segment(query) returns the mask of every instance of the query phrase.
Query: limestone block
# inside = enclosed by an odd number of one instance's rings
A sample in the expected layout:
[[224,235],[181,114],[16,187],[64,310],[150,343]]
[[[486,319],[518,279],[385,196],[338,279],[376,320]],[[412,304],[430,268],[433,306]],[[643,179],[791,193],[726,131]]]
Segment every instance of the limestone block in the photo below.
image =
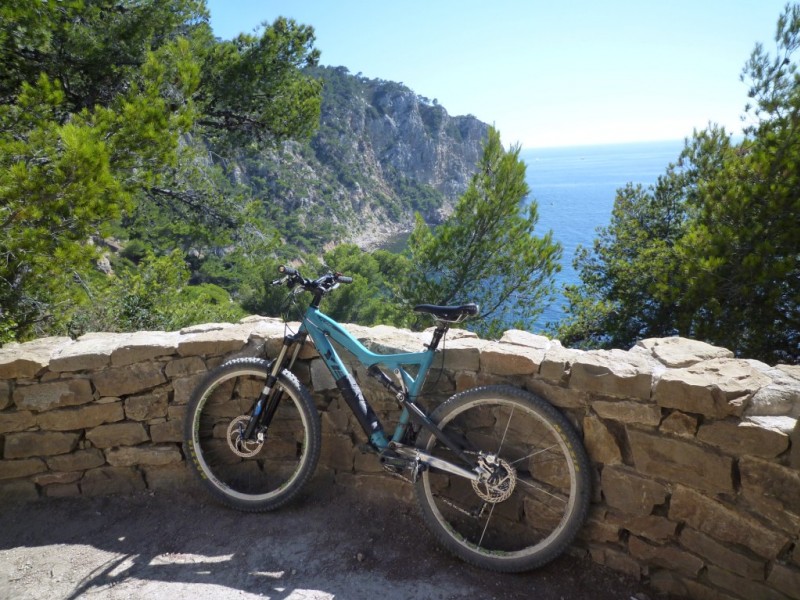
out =
[[81,471],[98,467],[105,463],[105,457],[98,449],[89,449],[87,450],[78,450],[69,454],[60,455],[46,458],[48,468],[53,471]]
[[683,521],[696,530],[704,533],[719,542],[740,545],[749,549],[764,558],[773,559],[780,553],[789,540],[784,533],[774,531],[761,524],[753,518],[684,486],[678,485],[671,498],[669,518],[675,522]]
[[800,533],[800,471],[767,461],[749,457],[743,457],[739,462],[742,495],[748,502],[766,516],[778,522],[784,528],[794,527],[795,533]]
[[0,348],[0,379],[25,379],[35,377],[39,372],[48,367],[51,355],[66,346],[75,343],[69,337],[46,337],[22,344],[12,343],[7,344]]
[[48,411],[39,415],[36,422],[43,430],[62,431],[69,431],[90,428],[107,423],[117,422],[124,419],[124,415],[121,402],[101,404],[89,404],[79,407]]
[[[461,371],[479,371],[482,359],[482,349],[488,344],[484,340],[466,337],[455,339],[445,339],[444,346],[440,345],[440,352],[437,353],[432,364],[432,368],[437,369],[443,368],[450,371],[457,373]],[[421,351],[425,348],[418,348],[417,351]],[[424,342],[428,343],[429,339]]]
[[742,598],[762,600],[786,600],[786,596],[764,584],[752,581],[726,570],[709,564],[707,571],[707,575],[709,582],[732,593],[738,598]]
[[128,494],[145,489],[145,484],[143,478],[135,469],[127,467],[101,467],[87,471],[79,483],[82,494],[89,496],[93,496],[109,494]]
[[748,416],[787,416],[796,418],[800,417],[800,382],[786,375],[781,371],[777,369],[769,372],[775,382],[759,389],[753,396],[744,414]]
[[754,559],[744,554],[735,551],[704,534],[689,527],[685,527],[681,532],[679,539],[681,545],[692,552],[699,555],[711,563],[749,579],[763,581],[765,573],[766,561]]
[[311,382],[313,390],[318,391],[337,389],[334,379],[323,360],[320,358],[311,361],[310,372],[311,370]]
[[4,410],[10,406],[12,401],[10,385],[8,381],[0,381],[0,410]]
[[0,480],[19,478],[25,477],[46,471],[47,467],[43,460],[39,458],[28,458],[17,460],[0,460]]
[[187,404],[190,400],[193,392],[204,379],[206,377],[206,373],[199,373],[191,376],[173,379],[172,384],[174,392],[173,397],[173,403],[182,405]]
[[585,353],[581,351],[563,348],[559,343],[552,346],[547,350],[540,366],[539,376],[547,381],[555,383],[560,383],[564,381],[569,372],[573,362],[583,357]]
[[788,436],[794,429],[797,423],[798,419],[788,416],[750,416],[745,418],[747,423],[775,433],[781,433]]
[[122,396],[140,393],[166,382],[166,378],[162,370],[162,364],[155,362],[133,364],[125,367],[111,368],[92,374],[92,380],[100,396]]
[[144,466],[143,469],[147,488],[153,490],[186,490],[192,483],[192,478],[191,473],[185,464],[172,464],[163,466]]
[[199,356],[226,355],[240,350],[247,344],[250,334],[249,327],[241,325],[219,324],[209,324],[204,326],[198,326],[181,330],[181,336],[178,341],[177,351],[180,356]]
[[770,458],[777,456],[786,450],[789,444],[787,435],[781,432],[763,428],[751,423],[734,421],[718,421],[701,426],[697,434],[697,439],[721,449],[727,453],[737,457],[746,455]]
[[168,393],[165,391],[158,391],[153,393],[137,396],[128,397],[124,403],[125,415],[127,419],[137,421],[143,421],[160,417],[166,417],[168,404]]
[[170,418],[163,422],[150,425],[150,434],[151,438],[154,443],[179,442],[183,442],[183,421],[180,416],[175,418]]
[[688,415],[679,411],[672,411],[663,421],[659,429],[660,431],[683,437],[693,438],[696,433],[698,425],[697,418]]
[[181,462],[182,456],[180,451],[176,445],[161,445],[155,446],[117,447],[106,450],[105,454],[107,462],[113,466],[131,466],[142,465],[161,466]]
[[14,392],[14,402],[19,410],[31,410],[39,412],[61,407],[82,405],[90,402],[94,399],[90,383],[88,379],[78,378],[74,379],[60,380],[35,385],[17,386]]
[[631,536],[628,543],[628,549],[631,556],[649,565],[663,567],[692,577],[696,577],[704,565],[702,560],[690,553],[673,546],[655,546],[648,543],[635,536]]
[[650,514],[655,506],[663,504],[667,497],[667,490],[665,486],[650,479],[641,476],[634,471],[622,466],[608,466],[603,469],[601,480],[602,491],[606,502],[609,506],[627,515],[642,516]]
[[20,502],[28,502],[38,499],[39,495],[35,484],[31,481],[19,480],[14,481],[0,482],[0,505],[6,506],[11,503]]
[[713,346],[704,342],[680,337],[672,337],[668,338],[653,338],[642,340],[636,344],[635,349],[649,354],[665,366],[672,368],[684,368],[708,360],[720,358],[730,358],[734,356],[733,352],[724,348]]
[[628,436],[636,469],[642,473],[669,481],[680,482],[698,489],[714,493],[734,492],[732,476],[733,458],[721,456],[691,443],[680,440],[667,438],[629,429]]
[[789,460],[790,466],[795,469],[800,471],[800,420],[799,418],[790,434],[789,433],[790,438],[791,450]]
[[203,360],[199,357],[194,356],[172,360],[167,363],[165,369],[165,373],[169,379],[180,377],[184,377],[198,373],[205,372],[207,368]]
[[176,354],[178,343],[181,338],[180,334],[176,332],[140,331],[130,334],[124,338],[111,353],[110,362],[113,367],[120,367],[152,360],[156,358]]
[[4,459],[35,457],[40,456],[49,456],[69,453],[75,449],[79,440],[79,434],[75,433],[41,432],[22,432],[20,433],[12,433],[5,436],[4,453]]
[[19,412],[0,413],[0,434],[5,433],[23,431],[32,427],[36,424],[36,419],[31,411],[17,411]]
[[621,401],[617,402],[601,401],[596,401],[592,403],[592,407],[601,418],[619,421],[625,423],[638,424],[652,426],[658,426],[661,420],[661,411],[660,407],[654,404],[641,402]]
[[625,574],[638,582],[641,575],[641,567],[638,562],[625,553],[608,547],[590,547],[591,557],[593,561],[606,566],[614,570]]
[[583,353],[572,362],[569,387],[602,395],[633,398],[647,400],[651,397],[652,375],[652,365],[645,359],[635,354],[618,350],[596,351]]
[[584,444],[591,460],[595,462],[609,465],[614,464],[618,464],[622,462],[622,457],[620,449],[616,439],[601,420],[593,416],[586,416],[583,421]]
[[82,472],[77,471],[75,472],[66,472],[44,473],[36,475],[31,478],[37,485],[44,486],[69,484],[78,481],[83,476]]
[[50,371],[57,372],[64,372],[90,370],[99,370],[110,364],[111,354],[128,336],[128,334],[110,333],[90,333],[80,337],[75,343],[63,347],[52,355],[49,367]]
[[501,376],[529,375],[537,373],[546,351],[542,349],[525,347],[502,343],[492,343],[483,348],[480,354],[480,369],[488,373]]
[[349,435],[339,434],[323,435],[320,463],[326,467],[345,472],[352,472],[354,463],[354,447],[351,439]]
[[590,405],[591,399],[588,393],[555,385],[534,376],[525,379],[524,383],[524,387],[528,390],[542,397],[555,406],[566,409],[580,409]]
[[730,415],[741,415],[745,407],[743,402],[749,395],[770,383],[771,379],[747,361],[731,359],[714,359],[685,368],[668,370],[662,374],[656,383],[654,391],[654,399],[661,407],[674,408],[686,412],[697,413],[716,418],[723,418]]
[[772,569],[767,580],[768,584],[787,595],[790,599],[800,599],[800,569],[785,565],[775,564]]
[[116,446],[132,446],[150,440],[144,426],[140,423],[125,422],[98,426],[86,432],[86,437],[96,448],[108,448]]
[[609,520],[613,523],[635,535],[657,543],[662,543],[667,541],[674,536],[678,525],[664,517],[655,515],[626,516],[616,515],[610,515]]

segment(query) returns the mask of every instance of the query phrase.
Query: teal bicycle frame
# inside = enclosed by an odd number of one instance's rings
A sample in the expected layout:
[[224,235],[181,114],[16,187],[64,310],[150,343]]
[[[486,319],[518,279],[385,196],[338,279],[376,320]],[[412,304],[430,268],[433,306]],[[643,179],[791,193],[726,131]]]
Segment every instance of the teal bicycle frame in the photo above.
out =
[[[435,356],[435,344],[430,345],[426,351],[414,353],[377,354],[369,350],[336,322],[311,305],[306,312],[299,333],[309,335],[348,403],[375,447],[381,449],[387,447],[390,441],[400,442],[407,429],[410,419],[410,408],[420,394],[427,374]],[[391,440],[387,438],[374,413],[336,351],[330,340],[334,341],[350,353],[366,367],[373,367],[379,364],[386,366],[400,377],[402,389],[395,388],[398,393],[405,392],[408,402],[403,409]],[[416,377],[412,377],[404,367],[417,367]]]

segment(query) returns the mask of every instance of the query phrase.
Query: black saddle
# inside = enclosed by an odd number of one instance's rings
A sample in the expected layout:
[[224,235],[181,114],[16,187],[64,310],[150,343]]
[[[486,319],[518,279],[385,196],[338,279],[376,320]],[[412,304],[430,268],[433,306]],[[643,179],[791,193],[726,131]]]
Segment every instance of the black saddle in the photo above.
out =
[[469,317],[479,314],[479,305],[472,303],[457,306],[445,306],[425,304],[421,304],[414,307],[414,312],[430,314],[440,321],[456,323],[464,320]]

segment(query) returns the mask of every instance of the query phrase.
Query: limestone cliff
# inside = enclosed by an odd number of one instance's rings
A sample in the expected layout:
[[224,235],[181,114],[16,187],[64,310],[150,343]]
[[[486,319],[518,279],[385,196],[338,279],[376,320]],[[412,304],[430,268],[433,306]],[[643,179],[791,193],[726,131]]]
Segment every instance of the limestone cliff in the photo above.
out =
[[393,235],[411,229],[415,212],[420,212],[429,223],[439,222],[452,208],[455,201],[466,189],[482,150],[488,126],[472,116],[451,117],[439,103],[419,96],[402,84],[352,75],[344,68],[315,68],[314,73],[324,84],[320,128],[312,139],[305,143],[291,142],[274,151],[242,159],[239,179],[250,186],[263,201],[268,213],[293,242],[306,246],[331,242],[352,241],[366,247],[378,245]]

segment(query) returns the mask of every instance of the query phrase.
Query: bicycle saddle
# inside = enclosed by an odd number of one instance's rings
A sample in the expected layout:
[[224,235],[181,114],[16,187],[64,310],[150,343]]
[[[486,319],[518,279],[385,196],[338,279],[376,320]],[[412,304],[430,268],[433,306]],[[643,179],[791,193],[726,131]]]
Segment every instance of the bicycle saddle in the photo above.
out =
[[421,304],[414,307],[414,311],[420,313],[432,314],[437,320],[448,322],[458,322],[462,321],[468,317],[477,315],[479,311],[479,305],[472,303],[456,306],[445,306],[425,304]]

